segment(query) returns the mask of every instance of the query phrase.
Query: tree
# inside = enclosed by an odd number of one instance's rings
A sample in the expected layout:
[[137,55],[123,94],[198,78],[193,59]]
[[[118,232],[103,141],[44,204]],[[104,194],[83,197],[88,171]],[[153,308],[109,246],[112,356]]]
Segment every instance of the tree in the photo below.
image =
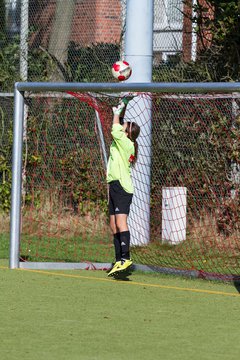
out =
[[56,65],[56,70],[52,74],[51,81],[59,81],[66,80],[64,77],[65,64],[67,60],[67,51],[69,44],[71,34],[72,24],[76,0],[67,0],[69,1],[61,0],[56,0],[56,8],[54,21],[49,43],[48,51],[51,56],[54,60]]
[[[187,0],[183,2],[190,7],[194,6],[194,14],[191,19],[197,33],[199,49],[196,65],[206,72],[206,80],[213,81],[237,81],[240,77],[240,0],[231,1],[217,0],[197,0],[195,5],[192,5],[192,0]],[[184,15],[189,17],[189,13]]]

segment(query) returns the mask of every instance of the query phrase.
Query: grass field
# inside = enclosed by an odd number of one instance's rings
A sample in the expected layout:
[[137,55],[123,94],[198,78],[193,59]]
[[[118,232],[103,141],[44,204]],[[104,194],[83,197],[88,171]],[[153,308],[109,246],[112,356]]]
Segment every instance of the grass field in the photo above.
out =
[[57,360],[85,360],[150,359],[181,360],[191,359],[198,360],[234,360],[239,358],[240,314],[239,309],[240,297],[236,285],[148,274],[133,273],[128,281],[118,281],[107,278],[106,273],[101,271],[54,271],[8,270],[8,260],[0,260],[0,279],[1,287],[0,298],[1,310],[0,335],[0,349],[1,359],[8,360],[18,359]]

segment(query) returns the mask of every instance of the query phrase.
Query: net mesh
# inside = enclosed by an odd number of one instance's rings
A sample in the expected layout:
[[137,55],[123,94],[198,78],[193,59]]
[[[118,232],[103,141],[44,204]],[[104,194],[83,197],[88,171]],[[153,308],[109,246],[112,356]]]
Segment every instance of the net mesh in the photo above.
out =
[[[239,96],[208,94],[202,95],[139,93],[128,105],[126,116],[128,120],[138,122],[141,118],[141,134],[139,140],[139,163],[133,174],[135,185],[134,204],[129,215],[133,258],[136,263],[173,270],[196,270],[203,276],[210,274],[217,277],[226,278],[238,275],[240,262],[239,215],[240,211],[239,188],[239,143]],[[108,262],[115,260],[111,234],[108,225],[106,171],[105,155],[107,158],[111,140],[112,106],[118,102],[119,94],[112,95],[102,94],[82,94],[73,92],[66,94],[36,94],[27,98],[28,113],[23,165],[24,169],[21,248],[20,255],[22,261]],[[145,213],[149,208],[150,214],[149,224],[150,238],[142,240],[146,220]],[[151,174],[150,188],[145,183]],[[150,190],[149,198],[143,197]],[[149,115],[152,121],[149,128]]]

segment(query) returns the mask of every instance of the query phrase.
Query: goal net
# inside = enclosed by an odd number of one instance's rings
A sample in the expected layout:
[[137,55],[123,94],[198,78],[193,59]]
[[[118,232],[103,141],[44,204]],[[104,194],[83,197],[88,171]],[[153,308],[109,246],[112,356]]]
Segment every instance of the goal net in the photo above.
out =
[[212,90],[210,85],[192,87],[188,84],[181,84],[168,90],[164,84],[154,84],[154,90],[150,85],[134,84],[102,84],[78,87],[74,84],[47,86],[25,83],[16,85],[15,98],[12,202],[11,219],[11,246],[10,267],[61,268],[87,268],[108,269],[114,260],[114,250],[108,222],[106,167],[111,141],[112,107],[118,103],[123,91],[137,91],[134,98],[129,102],[125,116],[127,121],[136,121],[141,127],[138,162],[132,172],[135,191],[129,217],[131,239],[131,252],[136,268],[171,273],[179,273],[210,278],[232,279],[238,277],[240,265],[240,202],[239,198],[240,176],[240,141],[239,93],[228,88],[222,84]]

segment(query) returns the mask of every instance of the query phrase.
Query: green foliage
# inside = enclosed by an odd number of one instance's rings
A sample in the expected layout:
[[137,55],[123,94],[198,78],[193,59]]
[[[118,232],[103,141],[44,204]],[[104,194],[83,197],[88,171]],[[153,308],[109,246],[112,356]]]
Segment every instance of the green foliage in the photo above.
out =
[[[240,77],[240,23],[239,18],[240,10],[238,1],[207,0],[203,2],[197,1],[194,7],[195,16],[190,16],[190,18],[196,30],[201,46],[201,50],[198,54],[197,60],[194,67],[196,71],[203,75],[206,81],[237,81]],[[192,7],[192,1],[187,0],[183,2],[190,7]],[[186,13],[185,16],[189,17]]]
[[28,60],[28,78],[32,81],[49,81],[49,80],[51,76],[51,70],[53,69],[54,65],[52,59],[50,59],[48,55],[39,48],[31,48],[29,49]]
[[[67,155],[64,159],[60,159],[59,162],[61,166],[61,172],[63,175],[63,191],[65,194],[69,194],[72,205],[76,211],[80,211],[82,215],[90,211],[92,213],[96,207],[96,203],[101,204],[102,210],[106,210],[107,204],[105,188],[100,186],[98,177],[93,175],[92,163],[94,158],[99,157],[99,149],[96,148],[91,151],[86,151],[83,149],[75,149]],[[100,169],[95,169],[97,173]]]
[[181,58],[179,54],[176,58],[177,62],[172,62],[172,59],[166,62],[163,62],[159,65],[153,67],[153,72],[152,77],[154,82],[198,82],[211,81],[211,76],[208,72],[207,67],[205,63],[197,62],[198,63],[193,62],[185,63]]
[[94,82],[103,81],[101,82],[112,80],[111,71],[111,66],[115,61],[119,60],[120,54],[120,49],[119,45],[115,44],[100,43],[85,47],[81,47],[75,43],[71,42],[68,49],[68,59],[67,66],[69,77],[69,81],[88,82]]
[[191,61],[187,62],[183,60],[180,54],[175,55],[166,62],[162,62],[157,66],[153,66],[153,81],[180,82],[190,81],[195,82],[206,81],[210,82],[219,81],[238,81],[240,77],[240,11],[238,1],[231,1],[207,0],[204,2],[197,1],[193,7],[191,0],[183,1],[189,8],[194,10],[194,15],[189,15],[188,11],[185,12],[184,16],[190,19],[198,36],[198,45],[200,49],[197,54],[197,58],[195,62]]
[[[96,203],[101,209],[101,211],[106,211],[107,206],[106,197],[106,187],[101,184],[103,178],[105,183],[105,177],[94,127],[94,120],[95,116],[93,110],[84,104],[80,107],[77,101],[65,99],[55,101],[48,98],[48,109],[45,102],[36,102],[32,101],[29,113],[28,122],[28,151],[25,158],[27,179],[26,180],[26,190],[25,205],[33,205],[38,208],[41,203],[41,196],[45,196],[44,192],[55,192],[58,199],[55,203],[66,208],[71,209],[78,213],[85,214],[89,212],[93,213],[97,208]],[[37,183],[40,178],[42,191],[37,193],[37,188],[31,186],[33,178]]]
[[222,201],[221,205],[218,210],[217,213],[217,225],[219,232],[223,233],[227,236],[231,235],[234,229],[235,230],[239,232],[240,230],[240,200],[239,196],[234,197],[236,198],[228,198]]
[[3,45],[0,49],[0,87],[2,92],[12,92],[13,90],[13,85],[15,82],[20,80],[19,69],[19,40],[17,37],[13,43],[6,42],[6,41],[5,37],[3,41]]
[[[188,210],[196,219],[201,215],[202,211],[214,214],[216,209],[220,209],[217,215],[217,220],[219,227],[219,231],[225,231],[222,224],[224,218],[227,231],[237,230],[239,222],[235,221],[239,217],[240,207],[238,197],[231,199],[231,190],[239,191],[239,184],[231,180],[232,163],[240,165],[240,145],[239,141],[240,131],[238,118],[233,126],[232,114],[228,112],[229,104],[228,99],[224,103],[221,98],[221,108],[217,101],[207,103],[203,100],[180,100],[173,102],[161,99],[158,104],[159,110],[154,113],[155,117],[153,122],[152,159],[152,199],[151,206],[154,213],[156,207],[156,218],[158,218],[157,210],[161,199],[161,186],[186,186],[188,193]],[[157,127],[161,124],[160,138]]]
[[12,173],[11,170],[11,157],[13,137],[12,130],[12,122],[8,119],[11,119],[11,111],[8,111],[12,101],[6,101],[2,100],[0,108],[0,212],[9,212],[10,206],[11,184]]
[[[0,211],[2,210],[4,212],[9,212],[10,208],[11,185],[12,174],[11,169],[11,163],[10,159],[11,159],[12,136],[12,130],[8,129],[6,132],[8,136],[8,142],[7,144],[2,142],[1,140],[0,145]],[[3,115],[4,117],[3,112],[0,112],[2,116],[2,124],[4,120]],[[2,136],[4,133],[4,127],[2,127]]]
[[5,27],[6,26],[5,21],[5,2],[4,0],[0,0],[0,43],[1,41],[1,35],[4,35],[6,30]]
[[[73,144],[68,144],[66,150],[68,155],[61,154],[61,146],[57,149],[59,161],[54,173],[51,168],[50,160],[54,151],[51,141],[49,141],[46,149],[47,157],[42,152],[42,137],[41,132],[46,130],[47,136],[51,137],[55,130],[55,126],[49,125],[47,117],[42,116],[40,112],[44,113],[44,105],[42,111],[39,104],[38,112],[39,116],[28,117],[28,128],[30,136],[28,140],[28,151],[27,156],[24,151],[24,162],[29,178],[34,171],[39,177],[41,174],[41,166],[46,165],[47,171],[45,175],[49,184],[54,176],[57,179],[62,170],[69,176],[64,179],[63,186],[68,195],[64,201],[70,202],[76,211],[86,209],[86,202],[88,201],[88,207],[92,212],[95,207],[96,199],[100,203],[102,209],[106,210],[106,191],[99,191],[99,179],[90,176],[93,157],[99,157],[99,149],[93,149],[87,154],[81,153],[81,149],[72,149]],[[108,44],[94,44],[88,47],[80,47],[74,43],[70,43],[68,51],[68,61],[64,68],[64,73],[67,81],[105,81],[112,80],[111,73],[111,66],[115,61],[119,59],[120,49],[118,45]],[[5,37],[3,40],[3,45],[0,50],[0,86],[2,91],[12,92],[14,83],[21,80],[19,73],[19,60],[20,56],[19,37],[15,37],[11,42],[7,42]],[[28,58],[28,76],[31,81],[48,81],[51,74],[51,68],[58,66],[58,63],[44,49],[40,48],[29,47]],[[4,143],[1,147],[0,177],[1,179],[0,190],[1,210],[8,211],[10,207],[11,175],[10,157],[12,141],[9,143],[7,148]],[[34,204],[37,208],[40,203],[40,194],[37,190],[33,193],[29,192],[28,179],[27,180],[24,198],[25,205],[31,204],[34,200]],[[66,110],[63,104],[55,110],[61,112],[61,116],[65,116]],[[71,176],[75,187],[70,190],[68,181]],[[87,135],[89,142],[94,134],[93,130]],[[7,136],[12,137],[11,128]],[[59,182],[59,188],[63,185]],[[86,115],[82,113],[83,119]],[[6,131],[3,136],[6,137]],[[82,137],[86,136],[85,132]]]
[[[0,49],[0,87],[2,92],[13,92],[14,82],[21,81],[20,74],[20,47],[19,43],[20,41],[19,36],[15,36],[12,41],[7,41],[6,36],[2,36],[2,46]],[[54,65],[52,59],[50,59],[48,55],[40,49],[30,47],[28,53],[28,78],[32,81],[48,81],[50,77],[51,70]]]
[[[50,79],[53,69],[57,67],[62,73],[66,81],[76,82],[83,82],[112,81],[111,70],[111,66],[115,61],[119,59],[120,53],[120,49],[119,45],[109,44],[104,43],[96,44],[86,47],[81,47],[71,41],[68,50],[68,58],[67,63],[63,65],[58,62],[58,60],[41,47],[38,48],[29,46],[28,55],[28,78],[32,81],[47,81]],[[7,42],[6,36],[2,40],[3,45],[0,50],[0,86],[3,91],[12,92],[13,86],[16,81],[20,81],[19,66],[20,53],[19,38],[17,35],[11,42]]]
[[[11,186],[11,176],[9,176],[8,179],[3,181],[0,185],[0,210],[3,210],[3,212],[9,212],[10,208],[10,204]],[[2,163],[1,165],[2,159],[0,159],[0,172],[4,171],[6,175],[6,170],[2,170]],[[7,175],[10,175],[10,171],[9,174]]]

